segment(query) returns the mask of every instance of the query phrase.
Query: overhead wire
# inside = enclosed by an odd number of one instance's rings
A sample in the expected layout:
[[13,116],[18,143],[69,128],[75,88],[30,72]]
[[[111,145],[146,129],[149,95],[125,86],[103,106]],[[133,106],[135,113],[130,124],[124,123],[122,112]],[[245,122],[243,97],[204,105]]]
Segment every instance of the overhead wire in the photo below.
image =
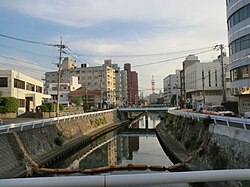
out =
[[194,51],[205,50],[203,49],[208,49],[212,48],[211,45],[210,47],[206,47],[194,49],[178,51],[169,52],[159,53],[143,54],[132,54],[128,55],[130,54],[125,55],[121,54],[122,55],[117,54],[119,55],[114,55],[108,54],[110,55],[96,54],[78,54],[81,56],[99,57],[122,57],[126,58],[133,57],[141,57],[154,56],[158,56],[174,54],[183,53]]
[[11,60],[15,61],[22,62],[32,65],[38,66],[49,69],[54,69],[52,67],[46,66],[40,64],[34,63],[29,62],[25,60],[13,58],[14,57],[9,57],[4,55],[0,55],[0,57]]
[[37,44],[47,46],[53,46],[53,47],[58,45],[47,43],[36,41],[28,40],[16,37],[10,36],[5,34],[1,34],[0,32],[0,37],[2,37],[10,39],[24,42],[33,44]]
[[0,44],[0,46],[4,48],[5,50],[7,48],[13,50],[22,52],[31,54],[32,55],[39,56],[47,58],[54,58],[54,56],[48,56],[50,55],[35,52],[26,50],[27,49],[22,49],[8,45],[2,44]]
[[[182,56],[173,58],[160,61],[146,63],[144,64],[132,66],[133,68],[146,66],[151,65],[159,64],[162,63],[171,61],[180,59],[185,58],[188,56],[186,55],[184,56]],[[201,52],[195,53],[194,54],[194,55],[206,53],[214,50],[212,49],[204,51]]]

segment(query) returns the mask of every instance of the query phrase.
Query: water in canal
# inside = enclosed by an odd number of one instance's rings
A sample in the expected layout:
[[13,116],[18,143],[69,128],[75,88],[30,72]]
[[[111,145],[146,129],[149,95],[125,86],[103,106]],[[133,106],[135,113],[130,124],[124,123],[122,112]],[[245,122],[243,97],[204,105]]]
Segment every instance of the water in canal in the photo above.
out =
[[[78,151],[69,157],[62,160],[53,165],[53,168],[65,168],[69,169],[82,170],[112,165],[144,164],[148,166],[158,165],[167,167],[173,164],[172,163],[162,149],[154,131],[153,130],[160,121],[157,114],[151,113],[148,117],[148,131],[146,127],[145,115],[139,120],[126,128],[117,130],[106,134],[100,137],[84,148]],[[133,170],[123,170],[121,171],[112,171],[107,173],[114,174],[126,174],[151,172],[155,172],[157,171],[145,170],[147,171]],[[169,186],[187,187],[190,185],[186,184],[163,184],[161,185],[153,185],[156,186],[164,186],[171,187]],[[76,175],[84,175],[78,173]]]

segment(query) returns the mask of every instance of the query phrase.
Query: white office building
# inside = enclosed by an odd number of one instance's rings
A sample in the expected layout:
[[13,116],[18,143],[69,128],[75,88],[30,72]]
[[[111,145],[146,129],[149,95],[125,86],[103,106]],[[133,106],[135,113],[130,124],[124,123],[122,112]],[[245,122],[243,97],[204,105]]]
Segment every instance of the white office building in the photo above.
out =
[[51,97],[48,95],[43,94],[43,82],[35,79],[16,71],[12,70],[0,70],[0,90],[2,93],[2,97],[14,97],[18,99],[19,101],[18,115],[20,115],[26,112],[34,112],[36,107],[41,105],[44,99],[48,99]]
[[[173,96],[174,95],[179,97],[180,93],[180,89],[179,91],[180,85],[180,70],[176,70],[176,72],[175,74],[171,74],[164,78],[163,80],[164,96],[164,103],[167,104],[171,104],[171,99]],[[176,105],[176,99],[174,104]]]

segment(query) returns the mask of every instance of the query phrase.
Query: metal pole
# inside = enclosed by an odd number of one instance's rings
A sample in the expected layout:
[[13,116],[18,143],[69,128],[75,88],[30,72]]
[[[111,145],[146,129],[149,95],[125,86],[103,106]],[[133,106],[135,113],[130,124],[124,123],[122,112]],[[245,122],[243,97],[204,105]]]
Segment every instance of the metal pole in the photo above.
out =
[[58,69],[59,67],[58,74],[58,78],[57,93],[57,105],[56,116],[59,117],[59,110],[60,94],[60,87],[61,71],[61,62],[62,56],[61,58],[62,52],[62,38],[60,39],[59,52],[59,58]]
[[27,178],[5,179],[0,179],[0,187],[6,187],[4,186],[13,187],[63,187],[70,186],[74,187],[97,186],[103,186],[140,185],[149,185],[177,183],[183,183],[206,182],[231,181],[232,180],[250,180],[250,169],[229,169],[227,170],[212,170],[198,171],[178,172],[168,173],[170,172],[158,173],[133,174],[110,175],[88,176],[77,176],[55,177]]
[[224,69],[224,63],[223,58],[224,54],[223,56],[223,51],[224,47],[223,44],[221,44],[219,45],[221,54],[220,56],[221,58],[220,57],[221,61],[221,66],[222,74],[221,72],[222,84],[222,88],[223,90],[222,89],[223,93],[223,103],[227,102],[226,101],[226,95],[225,84]]
[[205,106],[205,85],[204,81],[205,79],[204,74],[204,70],[202,70],[202,82],[203,96],[203,109]]

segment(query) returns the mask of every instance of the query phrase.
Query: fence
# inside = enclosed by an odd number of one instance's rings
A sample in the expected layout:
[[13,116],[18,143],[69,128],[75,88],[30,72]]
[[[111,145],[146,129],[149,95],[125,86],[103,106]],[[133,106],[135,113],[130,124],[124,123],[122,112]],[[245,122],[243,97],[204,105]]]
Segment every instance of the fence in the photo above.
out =
[[250,130],[250,119],[235,117],[222,116],[210,115],[203,114],[191,112],[187,112],[179,110],[169,110],[168,112],[171,114],[180,116],[187,117],[194,119],[198,119],[199,120],[203,118],[210,117],[214,122],[214,124],[222,124],[222,122],[226,124],[227,126],[232,127],[242,128],[245,130]]
[[[58,123],[61,121],[69,121],[73,120],[88,117],[92,117],[101,114],[110,113],[108,112],[112,112],[116,109],[112,109],[110,110],[106,110],[102,111],[85,113],[72,115],[59,117],[52,118],[39,120],[32,121],[19,123],[15,123],[6,125],[1,125],[0,128],[0,134],[7,133],[15,131],[23,131],[25,127],[27,129],[43,127],[46,125],[50,125]],[[1,120],[0,122],[1,124]]]
[[132,174],[111,175],[109,174],[94,176],[75,176],[53,177],[31,178],[4,179],[0,180],[0,187],[8,186],[9,187],[64,187],[68,186],[77,187],[103,186],[114,186],[127,185],[125,186],[134,185],[148,185],[167,184],[202,182],[216,182],[220,181],[243,180],[250,180],[250,169],[229,169],[227,170],[217,170],[195,171],[182,172],[170,173],[166,172],[162,173]]

